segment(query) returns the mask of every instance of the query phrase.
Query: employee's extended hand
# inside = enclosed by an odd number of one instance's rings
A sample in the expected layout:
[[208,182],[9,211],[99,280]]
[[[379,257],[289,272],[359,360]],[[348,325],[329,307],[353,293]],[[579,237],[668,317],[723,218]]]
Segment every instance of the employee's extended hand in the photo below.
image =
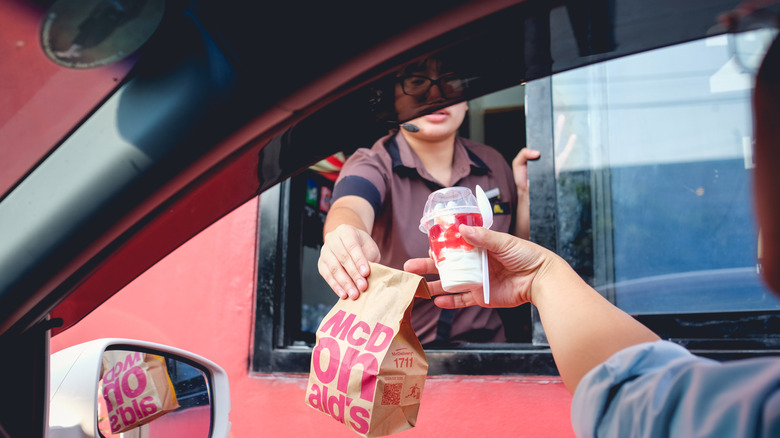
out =
[[336,294],[343,299],[349,298],[357,299],[362,291],[366,290],[368,286],[366,279],[370,272],[369,262],[378,262],[380,258],[379,248],[368,233],[350,225],[342,224],[325,235],[318,264],[318,269],[320,274]]

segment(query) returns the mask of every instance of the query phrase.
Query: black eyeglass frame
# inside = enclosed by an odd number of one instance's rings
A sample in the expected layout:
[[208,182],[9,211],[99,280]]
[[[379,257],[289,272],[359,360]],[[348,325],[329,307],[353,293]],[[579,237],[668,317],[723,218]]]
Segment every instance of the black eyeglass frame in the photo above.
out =
[[[442,96],[445,98],[449,99],[461,97],[464,89],[463,84],[463,79],[453,74],[448,74],[435,79],[423,75],[413,74],[402,76],[397,78],[398,83],[400,83],[402,91],[406,95],[414,97],[418,97],[426,95],[433,86],[438,86]],[[415,93],[411,93],[407,91],[407,87],[406,80],[412,78],[417,78],[429,81],[428,87],[421,86],[420,88],[425,88],[425,92]],[[450,90],[456,90],[455,94],[448,93],[442,85],[447,83],[446,81],[450,80],[458,81],[458,87],[451,87]]]

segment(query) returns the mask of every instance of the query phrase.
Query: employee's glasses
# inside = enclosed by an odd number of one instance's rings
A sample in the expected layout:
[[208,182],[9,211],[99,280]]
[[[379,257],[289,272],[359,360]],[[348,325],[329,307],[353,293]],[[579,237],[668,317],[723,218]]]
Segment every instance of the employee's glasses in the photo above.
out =
[[446,75],[439,78],[435,79],[420,75],[410,75],[399,78],[404,94],[415,97],[420,97],[426,95],[433,86],[438,86],[442,97],[449,99],[461,97],[463,90],[463,80],[455,75]]

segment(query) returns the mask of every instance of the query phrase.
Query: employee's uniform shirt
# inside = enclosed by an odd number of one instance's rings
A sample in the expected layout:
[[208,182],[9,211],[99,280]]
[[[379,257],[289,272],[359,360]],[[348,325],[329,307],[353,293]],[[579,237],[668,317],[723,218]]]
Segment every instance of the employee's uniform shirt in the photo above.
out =
[[586,374],[575,391],[572,406],[572,424],[578,437],[682,437],[686,438],[709,437],[780,437],[780,358],[761,358],[721,362],[695,356],[682,347],[667,341],[658,341],[633,346],[619,352]]
[[[360,148],[346,161],[334,186],[333,200],[350,195],[361,196],[374,207],[375,221],[371,235],[381,251],[381,264],[403,270],[403,264],[411,258],[428,257],[429,244],[426,234],[419,230],[420,220],[429,194],[444,187],[424,167],[419,158],[400,133],[381,138],[370,149]],[[494,211],[494,223],[491,229],[508,233],[514,223],[514,210],[517,203],[517,192],[511,168],[502,155],[491,147],[456,136],[453,164],[452,177],[455,186],[469,187],[474,193],[476,185],[480,185],[487,193],[499,193],[491,199]],[[438,342],[502,342],[506,340],[498,311],[475,306],[446,312],[432,304],[432,300],[416,300],[412,314],[412,324],[422,343]]]

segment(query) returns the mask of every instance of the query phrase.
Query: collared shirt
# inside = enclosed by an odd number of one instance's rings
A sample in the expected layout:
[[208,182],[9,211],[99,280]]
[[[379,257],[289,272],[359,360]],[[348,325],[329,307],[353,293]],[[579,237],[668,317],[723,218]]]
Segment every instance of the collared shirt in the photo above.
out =
[[681,346],[663,340],[632,346],[619,352],[589,372],[580,382],[575,392],[572,404],[572,424],[578,437],[686,437],[780,437],[780,358],[756,358],[722,363],[693,355]]
[[[334,188],[333,200],[349,195],[361,196],[374,207],[375,221],[371,235],[379,247],[382,265],[402,270],[404,262],[411,258],[428,257],[428,236],[419,230],[420,219],[429,194],[443,187],[424,167],[420,159],[407,143],[402,133],[382,137],[369,149],[358,149],[345,163]],[[494,214],[493,230],[508,232],[513,225],[514,209],[517,203],[517,192],[511,168],[501,154],[493,148],[456,136],[453,163],[452,178],[454,185],[468,187],[474,192],[477,184],[487,191],[498,189],[500,199],[493,199],[495,211],[501,210],[503,214]],[[506,339],[497,310],[474,307],[459,309],[453,316],[434,306],[431,301],[416,302],[412,315],[412,324],[423,345],[436,340],[437,331],[448,332],[449,341],[488,342],[502,342]],[[451,327],[446,327],[448,318],[453,319]]]

